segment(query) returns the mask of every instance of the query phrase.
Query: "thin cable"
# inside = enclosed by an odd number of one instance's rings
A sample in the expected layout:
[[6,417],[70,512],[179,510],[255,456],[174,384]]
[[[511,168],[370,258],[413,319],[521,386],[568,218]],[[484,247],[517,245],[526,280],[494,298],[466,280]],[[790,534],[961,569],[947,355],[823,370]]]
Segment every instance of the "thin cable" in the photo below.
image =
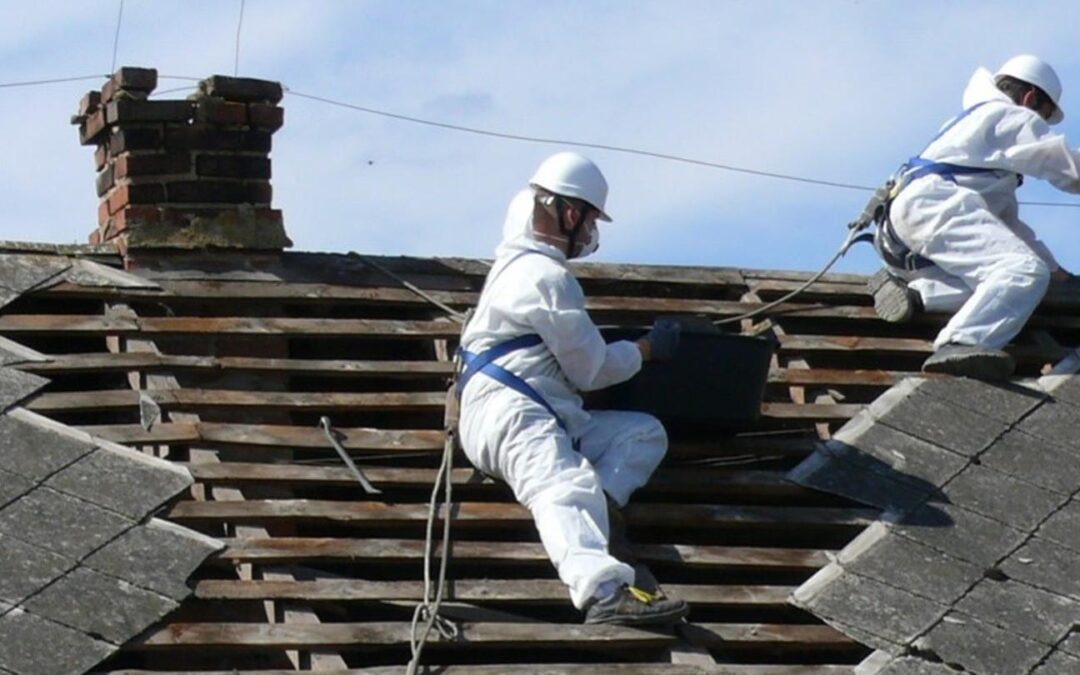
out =
[[236,32],[235,47],[234,70],[234,78],[238,75],[240,52],[240,45],[241,31],[243,23],[244,15],[245,0],[240,0],[240,9]]
[[116,27],[114,36],[114,40],[112,56],[112,63],[110,73],[115,73],[116,69],[119,42],[124,6],[124,0],[120,0]]
[[411,291],[448,314],[449,318],[458,323],[464,323],[466,315],[453,309],[435,298],[420,288],[371,259],[355,252],[351,251],[348,255],[358,258],[361,262],[370,266],[386,276],[395,280]]
[[84,76],[77,76],[62,78],[2,83],[0,83],[0,88],[10,88],[34,86],[96,79],[108,79],[111,75],[86,75]]
[[744,168],[675,155],[625,147],[560,139],[530,136],[491,131],[408,116],[356,105],[304,93],[285,87],[285,91],[295,96],[375,115],[423,125],[491,137],[528,142],[606,150],[614,152],[651,157],[734,172],[818,185],[865,191],[875,189],[868,186],[802,177],[798,176]]

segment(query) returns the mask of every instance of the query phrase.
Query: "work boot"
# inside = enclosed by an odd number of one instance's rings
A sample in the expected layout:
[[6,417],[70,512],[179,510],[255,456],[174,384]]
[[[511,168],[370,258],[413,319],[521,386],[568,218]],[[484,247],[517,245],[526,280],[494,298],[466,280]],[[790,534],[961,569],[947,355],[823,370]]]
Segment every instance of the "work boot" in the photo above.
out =
[[948,343],[936,350],[922,365],[922,371],[928,373],[942,373],[982,380],[1004,380],[1012,374],[1015,368],[1015,361],[1013,357],[1001,350],[978,346]]
[[633,586],[623,585],[612,595],[602,599],[593,601],[587,606],[585,624],[606,624],[628,626],[672,626],[689,614],[689,607],[685,601],[661,598]]
[[879,318],[891,323],[901,323],[909,320],[923,308],[921,298],[918,293],[908,287],[904,281],[891,273],[885,268],[881,268],[868,282],[868,289],[874,298],[874,307]]
[[658,581],[648,567],[638,560],[627,535],[627,530],[625,519],[616,503],[607,496],[607,507],[609,523],[609,536],[608,549],[611,556],[635,569],[635,587],[662,598],[666,597],[660,587]]

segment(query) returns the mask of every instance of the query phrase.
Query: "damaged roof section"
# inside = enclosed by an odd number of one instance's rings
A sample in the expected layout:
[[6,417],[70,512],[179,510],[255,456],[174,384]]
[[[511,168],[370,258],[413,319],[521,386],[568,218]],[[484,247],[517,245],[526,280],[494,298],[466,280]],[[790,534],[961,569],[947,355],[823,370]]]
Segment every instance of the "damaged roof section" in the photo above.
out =
[[[46,358],[10,340],[0,339],[0,551],[0,671],[28,675],[82,673],[109,656],[120,646],[172,611],[190,592],[184,581],[220,544],[211,538],[150,517],[165,503],[189,488],[193,481],[189,473],[176,465],[97,438],[17,406],[48,384],[48,380],[15,367]],[[0,255],[0,303],[6,304],[26,292],[71,277],[66,274],[76,269],[86,283],[94,276],[96,263],[47,255]]]
[[957,666],[970,673],[1080,673],[1080,638],[1073,632],[1080,621],[1080,464],[1080,375],[1080,363],[1074,355],[1036,383],[993,385],[965,379],[906,379],[889,390],[788,475],[799,484],[883,508],[883,517],[843,549],[833,561],[796,590],[792,601],[852,637],[879,650],[859,668],[860,675],[955,673]]

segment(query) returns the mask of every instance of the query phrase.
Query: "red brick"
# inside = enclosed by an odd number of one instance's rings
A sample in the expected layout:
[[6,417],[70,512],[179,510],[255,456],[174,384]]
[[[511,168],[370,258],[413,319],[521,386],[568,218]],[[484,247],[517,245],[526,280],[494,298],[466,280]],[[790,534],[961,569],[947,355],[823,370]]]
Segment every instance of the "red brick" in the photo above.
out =
[[269,153],[271,149],[271,135],[260,131],[243,131],[213,128],[204,126],[195,126],[179,127],[170,125],[165,128],[165,148],[170,151],[181,150],[201,150],[234,151]]
[[195,109],[195,122],[226,126],[242,126],[247,124],[247,108],[243,103],[231,102],[208,97],[198,99]]
[[133,205],[121,210],[111,217],[111,228],[113,233],[117,234],[132,228],[154,225],[161,222],[161,209],[150,206],[139,206]]
[[83,145],[88,145],[96,142],[107,127],[106,122],[106,118],[103,110],[99,110],[88,116],[86,120],[80,128],[80,143]]
[[95,183],[98,197],[100,197],[106,194],[114,185],[114,167],[110,165],[107,167],[97,175]]
[[85,94],[80,101],[78,111],[78,115],[82,116],[86,116],[94,112],[100,107],[101,101],[101,95],[99,91],[92,90]]
[[270,180],[271,164],[269,158],[256,156],[234,155],[212,155],[204,154],[196,157],[196,173],[201,177],[215,177]]
[[225,203],[236,204],[244,202],[247,195],[244,184],[238,182],[220,181],[179,181],[166,183],[166,191],[169,203]]
[[246,183],[245,186],[246,197],[244,201],[254,204],[264,204],[269,205],[272,200],[272,187],[269,182],[256,182],[254,183]]
[[114,130],[109,139],[109,147],[113,156],[118,156],[126,152],[137,150],[159,150],[164,144],[163,136],[159,126],[149,126],[147,127],[131,127]]
[[253,103],[249,105],[248,113],[249,123],[252,128],[264,130],[272,132],[277,130],[283,125],[284,119],[284,109],[281,107],[267,104]]
[[108,199],[104,199],[99,203],[98,212],[98,223],[99,227],[105,226],[111,214],[110,207],[110,203]]
[[145,95],[152,91],[157,85],[157,71],[153,69],[123,67],[116,71],[102,89],[102,97],[105,102],[111,101],[121,89],[131,92],[137,92]]
[[97,146],[94,153],[94,157],[95,167],[97,171],[101,171],[105,166],[108,160],[108,147],[106,143],[102,143]]
[[193,103],[186,101],[159,101],[128,99],[119,99],[108,103],[105,108],[107,121],[111,124],[137,122],[185,122],[191,119],[193,114]]
[[95,230],[91,232],[88,238],[88,243],[92,246],[98,246],[101,242],[101,233],[99,230]]
[[165,190],[162,184],[122,184],[117,186],[110,195],[108,199],[110,213],[115,214],[121,209],[130,204],[156,204],[165,201]]
[[115,172],[116,178],[122,178],[136,176],[171,174],[188,174],[191,169],[191,156],[185,153],[177,154],[122,155],[115,160]]

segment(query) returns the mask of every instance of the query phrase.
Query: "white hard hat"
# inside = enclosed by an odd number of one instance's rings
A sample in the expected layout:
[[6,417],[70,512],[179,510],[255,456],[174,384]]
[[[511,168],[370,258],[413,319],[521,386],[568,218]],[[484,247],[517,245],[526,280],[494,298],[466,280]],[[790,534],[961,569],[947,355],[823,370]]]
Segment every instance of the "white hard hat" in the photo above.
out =
[[1035,56],[1024,54],[1009,59],[995,74],[995,79],[1004,76],[1009,76],[1038,87],[1046,93],[1056,108],[1047,121],[1051,124],[1056,124],[1064,120],[1064,114],[1060,106],[1062,88],[1059,78],[1052,67]]
[[600,211],[598,219],[611,222],[611,217],[604,211],[608,189],[607,181],[595,163],[580,154],[572,152],[560,152],[549,157],[539,166],[530,181],[531,186],[545,189],[554,194],[583,200]]

